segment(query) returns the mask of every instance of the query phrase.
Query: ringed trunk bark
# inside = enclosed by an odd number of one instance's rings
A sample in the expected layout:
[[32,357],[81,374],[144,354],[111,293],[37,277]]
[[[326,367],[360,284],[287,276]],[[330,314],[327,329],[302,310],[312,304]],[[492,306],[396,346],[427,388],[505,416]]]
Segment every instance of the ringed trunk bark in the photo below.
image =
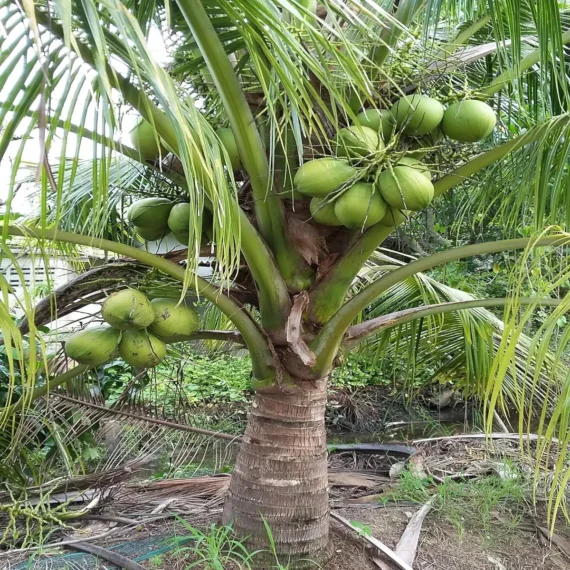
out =
[[[238,536],[247,537],[249,550],[269,550],[269,541],[263,520],[269,526],[280,562],[299,569],[309,561],[320,563],[325,558],[329,534],[329,515],[326,436],[324,420],[325,413],[327,379],[313,382],[299,381],[299,389],[295,394],[278,391],[271,393],[256,393],[247,427],[234,469],[224,507],[223,524],[231,523]],[[274,565],[275,557],[265,556],[258,560],[272,560]]]

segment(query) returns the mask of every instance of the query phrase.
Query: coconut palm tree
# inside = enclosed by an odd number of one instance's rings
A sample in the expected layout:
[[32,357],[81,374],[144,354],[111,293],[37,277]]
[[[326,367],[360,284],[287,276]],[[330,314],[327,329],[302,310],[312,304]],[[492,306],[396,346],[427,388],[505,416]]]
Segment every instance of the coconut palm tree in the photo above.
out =
[[[10,212],[24,150],[32,135],[39,134],[39,216],[32,222],[3,225],[2,252],[16,265],[9,238],[27,238],[44,249],[51,243],[93,248],[139,261],[164,282],[176,283],[181,297],[189,287],[215,307],[236,330],[196,332],[182,341],[204,338],[239,340],[250,351],[255,399],[225,504],[223,518],[255,548],[267,546],[266,524],[270,526],[277,553],[294,564],[324,559],[329,538],[327,462],[324,416],[328,378],[345,351],[366,343],[398,357],[404,345],[447,370],[463,370],[486,400],[489,414],[509,393],[522,410],[540,394],[546,411],[540,420],[547,436],[568,439],[564,396],[552,407],[548,395],[565,394],[560,363],[567,334],[553,355],[547,351],[567,302],[558,294],[568,275],[564,257],[558,254],[568,235],[546,226],[566,223],[569,210],[568,173],[568,16],[554,0],[478,0],[469,2],[436,0],[240,0],[196,1],[66,0],[16,3],[4,0],[1,4],[1,114],[0,159],[14,146],[6,219]],[[465,211],[499,219],[506,239],[451,248],[404,264],[376,252],[386,239],[431,199],[471,187]],[[477,299],[436,284],[422,273],[466,257],[523,249],[510,298]],[[189,204],[185,259],[153,254],[138,246],[124,211],[130,200],[147,196],[162,197]],[[21,334],[43,341],[29,296],[20,301],[27,315],[25,331],[11,319],[6,294],[0,317],[4,343],[13,346],[22,370],[22,398],[1,412],[4,424],[35,398],[85,372],[90,365],[79,365],[58,376],[33,350],[24,364]],[[443,137],[438,132],[441,119],[424,110],[413,118],[415,96],[421,94],[454,109],[467,100],[487,103],[461,125],[444,116]],[[414,209],[395,168],[402,159],[422,160],[420,199]],[[213,226],[207,252],[216,259],[214,276],[207,281],[196,274],[210,214]],[[536,340],[524,337],[524,327],[537,306],[553,307]],[[533,275],[528,266],[547,262],[540,288],[527,297],[521,283]],[[374,109],[389,110],[372,130],[372,148],[364,139],[362,126]],[[560,492],[569,476],[561,458],[552,495],[553,511],[561,504]],[[123,122],[134,113],[144,119],[130,139],[120,138]],[[498,125],[474,135],[468,123],[490,115]],[[79,158],[80,144],[92,140],[93,156],[86,167]],[[517,237],[513,222],[534,227],[538,235]],[[157,62],[155,46],[159,36],[169,57],[165,65]],[[506,305],[506,323],[499,322],[486,309]],[[36,388],[35,377],[42,366],[49,371],[46,385]],[[330,185],[331,169],[342,169],[341,181]],[[349,161],[317,162],[313,160],[338,155]],[[336,134],[348,125],[358,125],[353,134]],[[364,196],[348,200],[357,184]],[[390,208],[385,183],[392,187]]]

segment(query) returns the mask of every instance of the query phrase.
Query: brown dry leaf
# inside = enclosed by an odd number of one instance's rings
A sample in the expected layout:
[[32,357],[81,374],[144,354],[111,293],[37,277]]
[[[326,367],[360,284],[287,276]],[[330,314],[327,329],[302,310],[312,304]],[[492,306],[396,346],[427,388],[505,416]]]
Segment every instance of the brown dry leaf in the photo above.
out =
[[561,554],[557,554],[550,557],[550,561],[554,564],[559,568],[566,570],[568,569],[568,562]]
[[322,260],[319,265],[317,271],[317,283],[324,279],[329,272],[335,265],[340,255],[339,253],[332,253]]
[[302,330],[302,315],[309,302],[309,297],[307,292],[303,292],[295,297],[293,306],[291,312],[287,321],[286,334],[287,341],[292,351],[299,356],[303,363],[308,366],[313,366],[316,361],[316,357],[309,347],[304,341],[301,336]]
[[295,248],[309,265],[314,265],[318,264],[320,259],[324,259],[328,252],[327,250],[325,238],[321,233],[319,229],[292,216],[288,216],[288,232]]
[[396,547],[395,551],[400,557],[403,560],[412,566],[417,553],[418,545],[424,519],[431,509],[436,497],[435,495],[431,499],[412,515],[410,513],[410,519]]
[[487,557],[489,561],[490,562],[495,565],[495,570],[506,570],[505,566],[498,560],[490,556],[487,556]]
[[329,474],[329,484],[332,486],[355,487],[372,488],[376,487],[386,479],[370,474],[355,474],[348,472],[334,472]]
[[550,534],[547,528],[543,527],[537,526],[537,528],[545,539],[559,548],[559,550],[563,553],[570,559],[570,540],[557,534]]

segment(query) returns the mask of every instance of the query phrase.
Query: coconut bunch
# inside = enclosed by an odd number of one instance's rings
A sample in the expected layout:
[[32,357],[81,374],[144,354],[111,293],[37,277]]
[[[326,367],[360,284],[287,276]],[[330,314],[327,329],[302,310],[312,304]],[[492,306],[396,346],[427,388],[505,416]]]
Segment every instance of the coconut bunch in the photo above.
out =
[[[183,245],[188,245],[190,237],[190,203],[176,203],[168,198],[158,197],[151,197],[135,201],[127,211],[127,218],[132,225],[138,237],[143,241],[154,241],[162,239],[171,234]],[[140,119],[130,134],[131,145],[146,161],[154,162],[166,152],[152,126],[145,119]],[[222,128],[217,132],[220,140],[228,152],[233,168],[237,169],[241,168],[241,163],[234,138],[230,128]],[[213,219],[210,213],[204,209],[202,225],[203,232],[202,241],[204,245],[213,240]]]
[[[172,233],[178,242],[184,245],[188,245],[190,237],[190,203],[176,203],[166,198],[158,197],[152,197],[135,201],[127,211],[127,218],[133,225],[136,233],[143,241],[155,241],[163,238]],[[202,224],[203,234],[202,241],[206,244],[213,239],[213,220],[210,212],[204,210]]]
[[[294,177],[295,197],[310,199],[310,213],[315,222],[328,226],[342,226],[354,230],[361,230],[376,224],[393,226],[404,220],[407,212],[425,209],[434,198],[431,169],[420,159],[444,137],[463,143],[477,142],[490,135],[496,124],[496,115],[489,105],[479,100],[464,100],[451,104],[446,109],[439,100],[419,94],[399,98],[390,109],[367,109],[356,116],[355,124],[340,129],[331,145],[334,155],[307,161],[299,168]],[[190,203],[173,203],[170,199],[157,197],[144,199],[134,202],[126,213],[138,236],[147,241],[160,239],[171,233],[181,244],[188,245],[190,233]],[[151,125],[142,120],[131,134],[131,143],[146,160],[156,160],[163,150]],[[216,132],[233,170],[240,170],[242,165],[235,138],[230,128],[220,128]],[[203,211],[204,244],[212,240],[212,218],[209,212]],[[412,142],[413,149],[406,152],[397,145],[403,136]]]
[[168,298],[156,298],[151,301],[140,290],[129,288],[114,293],[107,298],[102,305],[101,316],[107,324],[87,328],[70,335],[65,343],[65,351],[68,356],[81,364],[92,366],[98,366],[106,362],[118,354],[127,363],[137,368],[148,368],[157,366],[166,356],[166,343],[181,341],[199,329],[199,316],[194,308]]
[[[430,168],[419,159],[443,137],[465,143],[472,143],[488,137],[496,126],[496,114],[486,103],[476,100],[462,100],[446,108],[436,99],[418,94],[401,98],[389,109],[367,109],[356,116],[356,124],[340,129],[332,145],[335,156],[310,160],[298,169],[294,179],[296,190],[311,199],[310,209],[313,220],[323,225],[344,226],[350,229],[363,229],[376,224],[392,226],[404,219],[406,211],[417,211],[426,208],[434,198],[434,189]],[[412,138],[415,149],[407,153],[394,148],[401,135]]]

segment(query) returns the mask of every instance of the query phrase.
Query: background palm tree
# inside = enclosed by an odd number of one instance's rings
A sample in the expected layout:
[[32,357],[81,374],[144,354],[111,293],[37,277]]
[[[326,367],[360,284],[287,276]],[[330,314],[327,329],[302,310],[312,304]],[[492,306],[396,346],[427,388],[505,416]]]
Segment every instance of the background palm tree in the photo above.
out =
[[[27,237],[47,249],[50,243],[96,248],[141,262],[154,277],[177,284],[181,296],[192,288],[230,321],[251,354],[255,400],[226,501],[223,518],[255,548],[267,545],[265,522],[270,525],[278,554],[294,561],[323,558],[328,541],[328,489],[324,411],[328,378],[342,351],[366,342],[381,352],[407,345],[420,363],[433,357],[444,370],[462,369],[492,410],[507,394],[524,412],[537,393],[543,404],[542,428],[550,440],[568,436],[562,348],[551,354],[547,350],[568,301],[559,292],[568,275],[564,257],[557,254],[569,236],[546,226],[566,223],[570,209],[568,189],[568,93],[566,44],[570,41],[567,15],[554,0],[376,1],[227,0],[190,2],[60,0],[56,2],[1,2],[2,42],[0,76],[2,80],[0,159],[18,134],[6,208],[8,218],[24,149],[33,132],[40,132],[39,213],[33,223],[3,226],[2,253],[17,264],[10,250],[9,236]],[[424,143],[398,135],[374,164],[383,168],[408,151],[420,152],[433,171],[436,198],[457,187],[474,188],[464,212],[495,217],[506,239],[451,248],[406,264],[375,254],[399,223],[374,225],[363,231],[332,230],[314,222],[302,197],[293,192],[293,175],[302,162],[334,152],[334,134],[364,108],[387,108],[402,95],[423,92],[448,103],[471,97],[487,99],[501,118],[492,138],[479,145],[459,145],[446,139]],[[190,204],[188,248],[184,264],[135,248],[123,213],[131,197],[166,195]],[[474,299],[429,280],[421,273],[458,259],[510,250],[525,250],[513,272],[512,298]],[[22,331],[10,316],[6,282],[1,282],[4,296],[0,316],[4,343],[16,350],[8,353],[11,378],[20,366],[22,398],[1,411],[4,425],[41,393],[87,371],[80,365],[58,376],[37,350],[24,359]],[[167,156],[150,163],[118,136],[125,118],[132,109],[150,123]],[[216,270],[210,282],[197,276],[205,210],[212,213]],[[555,306],[534,342],[523,336],[524,326],[538,305]],[[21,300],[31,347],[44,342],[29,296]],[[232,159],[215,130],[230,125],[243,167],[234,172]],[[172,57],[166,67],[157,64],[147,38],[159,30]],[[555,512],[569,474],[561,455],[552,497]],[[541,266],[541,289],[526,297],[521,284],[533,278],[532,265]],[[93,159],[83,165],[78,156],[80,143],[93,140]],[[531,225],[539,234],[525,237],[513,234],[513,223]],[[498,322],[484,307],[506,306],[506,323]],[[46,386],[35,387],[39,372],[47,373]],[[62,142],[59,159],[50,152],[56,140]],[[562,395],[554,407],[549,396]]]

